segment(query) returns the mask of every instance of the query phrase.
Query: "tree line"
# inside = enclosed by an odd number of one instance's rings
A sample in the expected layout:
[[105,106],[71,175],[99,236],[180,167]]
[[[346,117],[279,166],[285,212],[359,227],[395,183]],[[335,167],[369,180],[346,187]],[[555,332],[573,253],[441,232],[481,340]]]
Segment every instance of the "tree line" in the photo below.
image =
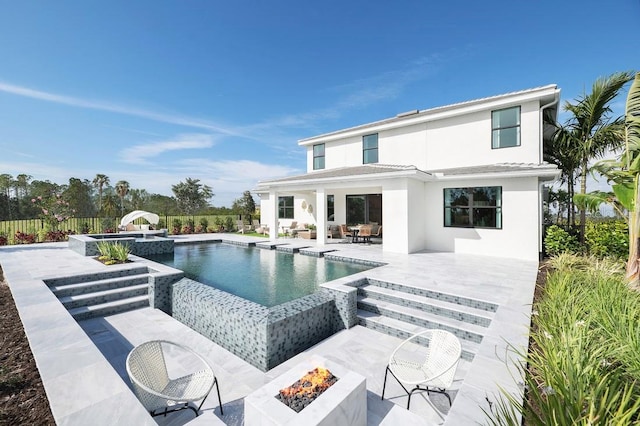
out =
[[68,184],[59,184],[46,180],[35,180],[29,174],[19,174],[15,178],[10,174],[0,174],[0,221],[30,219],[46,215],[43,211],[48,211],[50,206],[42,206],[43,200],[53,200],[52,203],[63,202],[74,217],[119,217],[132,210],[146,210],[162,216],[200,214],[205,215],[254,214],[256,206],[250,191],[245,191],[239,199],[234,200],[232,207],[213,207],[208,202],[215,196],[210,186],[201,183],[199,179],[188,178],[172,186],[173,196],[150,193],[144,189],[132,188],[126,180],[118,180],[113,186],[109,177],[104,174],[96,174],[93,180],[70,177]]

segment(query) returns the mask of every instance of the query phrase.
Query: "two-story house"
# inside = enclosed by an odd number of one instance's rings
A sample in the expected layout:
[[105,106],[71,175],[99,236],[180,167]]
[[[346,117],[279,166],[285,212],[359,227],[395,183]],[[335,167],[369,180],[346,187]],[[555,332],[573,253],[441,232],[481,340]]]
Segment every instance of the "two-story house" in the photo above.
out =
[[555,84],[421,111],[410,111],[391,118],[301,140],[299,144],[307,149],[307,174],[260,182],[255,191],[260,196],[262,222],[268,224],[270,229],[282,229],[292,222],[316,224],[318,243],[326,243],[328,226],[338,224],[379,223],[383,229],[383,251],[406,253],[428,250],[479,254],[537,260],[541,251],[543,184],[558,179],[559,169],[543,161],[543,142],[554,130],[544,119],[545,114],[556,118],[560,92]]

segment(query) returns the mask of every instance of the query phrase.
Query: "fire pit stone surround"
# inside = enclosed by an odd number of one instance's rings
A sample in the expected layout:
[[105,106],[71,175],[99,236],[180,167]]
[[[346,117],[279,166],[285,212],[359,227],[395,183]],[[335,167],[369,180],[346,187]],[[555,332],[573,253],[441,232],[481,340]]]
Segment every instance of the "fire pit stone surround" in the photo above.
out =
[[[246,426],[259,425],[265,426],[272,425],[292,425],[361,426],[367,425],[367,405],[366,378],[338,364],[319,356],[314,355],[247,396],[244,401],[245,410],[244,417]],[[281,389],[286,388],[316,367],[324,367],[340,379],[332,385],[301,411],[297,413],[283,403],[276,397]]]

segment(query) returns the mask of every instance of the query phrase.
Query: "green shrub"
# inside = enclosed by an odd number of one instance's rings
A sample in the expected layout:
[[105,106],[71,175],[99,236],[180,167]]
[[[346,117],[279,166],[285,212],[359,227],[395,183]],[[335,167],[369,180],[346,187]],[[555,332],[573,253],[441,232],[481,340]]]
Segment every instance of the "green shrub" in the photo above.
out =
[[227,216],[225,219],[224,225],[225,231],[230,231],[228,232],[235,230],[234,221],[232,217],[231,216]]
[[556,225],[552,225],[547,229],[544,241],[545,246],[545,250],[548,255],[553,256],[566,252],[571,253],[576,253],[580,252],[580,246],[578,238],[572,235],[562,228]]
[[629,248],[628,244],[629,240],[628,230],[628,226],[626,222],[621,220],[612,220],[614,221],[594,222],[587,222],[585,232],[585,242],[589,253],[598,257],[613,257],[621,259],[627,259]]
[[164,229],[166,228],[166,224],[164,219],[159,219],[159,221],[157,225],[157,229]]
[[548,275],[544,292],[533,308],[530,351],[526,354],[518,353],[524,361],[517,365],[524,377],[528,393],[523,403],[523,394],[515,395],[506,393],[485,412],[493,425],[517,425],[520,413],[525,419],[524,425],[618,425],[637,424],[640,420],[640,295],[627,287],[621,262],[609,259],[583,258],[564,254],[562,259],[550,264],[562,267]]
[[116,228],[114,219],[112,218],[104,218],[101,220],[101,224],[102,232],[105,233],[111,233],[115,232]]
[[182,227],[182,221],[178,218],[174,218],[172,222],[172,234],[180,234]]

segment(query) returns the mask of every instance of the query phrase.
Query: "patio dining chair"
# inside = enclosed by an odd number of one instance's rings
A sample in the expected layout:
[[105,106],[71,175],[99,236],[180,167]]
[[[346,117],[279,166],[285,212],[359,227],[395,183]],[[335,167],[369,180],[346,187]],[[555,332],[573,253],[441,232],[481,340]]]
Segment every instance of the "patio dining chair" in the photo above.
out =
[[[197,417],[201,408],[215,384],[220,408],[220,413],[223,414],[218,383],[212,369],[204,359],[190,349],[176,343],[163,340],[155,340],[146,342],[134,348],[126,358],[126,370],[133,386],[134,392],[142,404],[152,416],[166,414],[184,409],[192,409]],[[167,351],[181,360],[195,362],[198,366],[195,372],[172,379],[165,360],[165,355]],[[190,404],[201,401],[197,408]]]
[[339,227],[340,234],[340,238],[344,239],[352,237],[352,234],[348,229],[346,224],[341,224]]
[[[408,395],[407,409],[409,409],[412,394],[417,391],[424,391],[445,394],[451,406],[451,398],[447,392],[453,381],[461,355],[461,345],[459,339],[453,334],[445,330],[431,329],[413,335],[401,343],[393,352],[386,368],[382,394],[382,400],[384,397],[388,372],[393,376]],[[410,391],[405,385],[415,386]]]
[[360,239],[361,237],[364,242],[371,242],[372,229],[372,225],[362,225],[360,226],[359,227],[359,232],[358,236]]

